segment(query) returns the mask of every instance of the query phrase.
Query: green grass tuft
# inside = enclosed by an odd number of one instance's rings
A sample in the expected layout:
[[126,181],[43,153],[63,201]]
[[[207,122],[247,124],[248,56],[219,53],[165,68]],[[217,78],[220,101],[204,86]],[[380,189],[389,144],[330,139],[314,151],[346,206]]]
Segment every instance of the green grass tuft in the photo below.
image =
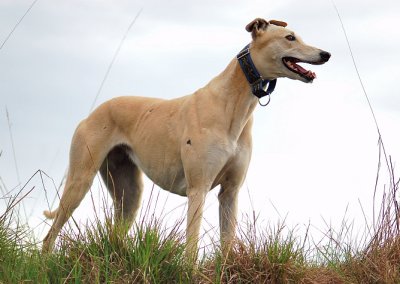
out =
[[30,227],[19,222],[17,205],[23,198],[11,198],[5,212],[0,215],[0,283],[199,283],[400,283],[400,250],[399,209],[396,198],[399,181],[391,183],[390,191],[382,197],[382,204],[372,228],[366,225],[365,242],[354,244],[351,227],[344,222],[338,232],[329,227],[323,241],[317,243],[309,242],[308,229],[304,236],[296,236],[296,231],[286,227],[284,222],[273,227],[257,228],[256,217],[240,226],[237,238],[229,250],[222,251],[217,242],[212,249],[194,263],[185,258],[185,245],[183,233],[178,230],[179,224],[171,229],[165,228],[160,220],[150,217],[150,221],[137,223],[126,237],[124,226],[113,227],[109,213],[103,223],[97,219],[76,232],[64,229],[58,240],[55,250],[47,255],[40,252],[40,242],[33,238]]

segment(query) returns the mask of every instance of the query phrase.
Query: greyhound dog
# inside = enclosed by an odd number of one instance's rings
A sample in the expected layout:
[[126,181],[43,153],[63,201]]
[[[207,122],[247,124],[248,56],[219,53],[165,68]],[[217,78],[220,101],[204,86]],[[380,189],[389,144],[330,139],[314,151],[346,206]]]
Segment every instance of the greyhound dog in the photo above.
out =
[[287,24],[279,21],[257,18],[246,26],[246,30],[251,33],[252,41],[238,56],[231,61],[224,71],[210,81],[206,86],[187,96],[169,100],[141,97],[117,97],[102,104],[79,124],[73,136],[70,152],[70,162],[66,184],[57,209],[51,212],[45,210],[44,215],[54,221],[43,242],[42,251],[47,252],[53,249],[56,238],[63,226],[89,190],[95,175],[99,171],[113,199],[115,224],[123,224],[128,229],[133,223],[140,204],[143,187],[142,173],[146,174],[155,184],[168,191],[188,198],[186,238],[188,250],[197,251],[197,246],[204,202],[207,193],[220,184],[219,201],[219,217],[221,244],[230,244],[235,235],[238,194],[247,173],[252,151],[252,115],[259,98],[272,92],[277,78],[284,77],[308,83],[317,78],[314,72],[306,70],[296,63],[323,64],[329,60],[330,53],[305,44],[294,32],[286,28]]

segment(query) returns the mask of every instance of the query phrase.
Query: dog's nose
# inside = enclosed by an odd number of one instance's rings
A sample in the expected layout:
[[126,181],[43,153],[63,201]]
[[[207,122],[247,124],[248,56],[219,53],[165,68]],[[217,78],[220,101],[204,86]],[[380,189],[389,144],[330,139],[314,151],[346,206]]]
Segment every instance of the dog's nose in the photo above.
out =
[[330,59],[331,55],[330,53],[325,51],[321,51],[320,54],[321,59],[325,62],[326,62]]

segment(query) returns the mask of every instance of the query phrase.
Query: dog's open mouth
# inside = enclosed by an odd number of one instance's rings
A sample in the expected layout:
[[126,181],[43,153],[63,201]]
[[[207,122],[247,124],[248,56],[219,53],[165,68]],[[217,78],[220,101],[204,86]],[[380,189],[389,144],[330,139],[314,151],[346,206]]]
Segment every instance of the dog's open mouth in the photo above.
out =
[[299,75],[309,81],[311,81],[315,79],[316,78],[316,74],[310,70],[305,69],[301,66],[296,63],[300,63],[298,62],[306,63],[315,65],[322,64],[319,62],[311,62],[303,61],[299,59],[292,57],[283,57],[282,60],[285,66],[291,71]]

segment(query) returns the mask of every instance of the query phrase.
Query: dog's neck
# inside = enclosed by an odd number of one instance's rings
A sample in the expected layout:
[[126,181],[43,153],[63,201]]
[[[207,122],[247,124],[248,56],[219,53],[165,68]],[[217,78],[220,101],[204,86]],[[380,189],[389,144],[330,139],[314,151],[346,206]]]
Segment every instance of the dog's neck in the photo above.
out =
[[256,97],[261,98],[270,95],[274,90],[276,85],[277,79],[271,80],[264,79],[259,72],[256,67],[253,61],[252,57],[250,53],[250,43],[238,53],[237,58],[242,70],[251,86],[252,92]]
[[211,91],[209,95],[213,96],[212,101],[220,106],[216,108],[223,112],[217,115],[222,117],[224,122],[226,122],[226,128],[232,136],[238,138],[251,117],[254,110],[258,102],[258,98],[253,95],[250,84],[248,82],[236,58],[234,58],[222,73],[213,79],[207,86]]

